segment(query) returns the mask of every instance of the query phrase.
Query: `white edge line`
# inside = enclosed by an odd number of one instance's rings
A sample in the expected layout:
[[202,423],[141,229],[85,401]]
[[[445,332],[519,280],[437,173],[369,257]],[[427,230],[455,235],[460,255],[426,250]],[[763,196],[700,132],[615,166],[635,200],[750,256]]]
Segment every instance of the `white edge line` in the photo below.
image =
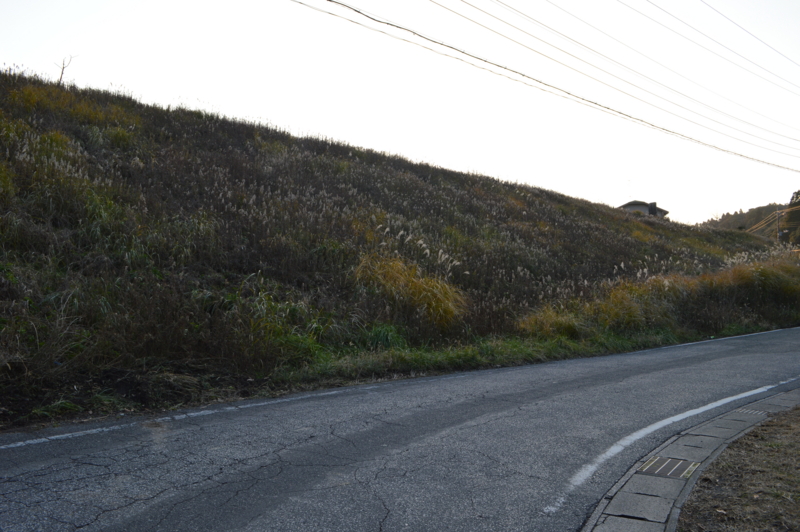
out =
[[[271,405],[288,402],[292,402],[319,397],[340,394],[346,391],[355,390],[368,390],[380,387],[378,385],[357,388],[340,389],[319,393],[314,393],[250,403],[241,405],[228,406],[217,409],[211,409],[167,416],[140,422],[136,422],[63,434],[42,438],[26,440],[0,446],[0,450],[9,449],[45,443],[58,440],[75,438],[88,435],[114,431],[146,423],[162,423],[215,414]],[[457,375],[441,378],[440,380],[463,378],[467,375]]]
[[644,352],[658,350],[669,349],[679,347],[684,347],[706,343],[730,340],[780,332],[793,329],[800,327],[792,327],[787,329],[776,329],[740,335],[730,336],[719,338],[713,338],[692,342],[657,347],[635,352]]
[[785,384],[798,380],[799,376],[772,385],[766,386],[713,402],[708,404],[659,421],[641,429],[619,440],[592,461],[584,466],[570,478],[565,494],[561,496],[552,504],[546,507],[543,511],[548,514],[556,513],[566,501],[566,495],[586,482],[599,468],[604,463],[638,440],[666,426],[737,400],[761,393]]
[[5,445],[0,447],[0,450],[13,448],[59,440],[76,438],[88,435],[114,431],[134,425],[138,423],[131,423],[127,424],[119,425],[109,427],[105,427],[76,432],[57,435],[49,437],[23,441]]
[[[315,397],[333,395],[342,393],[345,390],[334,390],[328,392],[304,395],[292,397],[271,400],[234,406],[228,406],[220,409],[208,410],[158,418],[154,420],[149,420],[144,422],[165,422],[181,420],[191,417],[205,416],[218,413],[282,403],[302,400]],[[0,446],[0,450],[15,448],[58,440],[65,439],[70,439],[87,435],[114,431],[140,424],[139,422],[131,423],[76,432],[63,434],[49,437],[27,440],[4,445]],[[601,464],[607,460],[620,452],[634,441],[664,426],[660,425],[648,432],[643,434],[626,445],[616,450],[616,446],[627,439],[661,423],[659,422],[624,438],[611,447],[593,462],[580,470],[573,478],[574,479],[580,475],[582,471],[587,470],[601,458],[606,456],[602,461],[598,462],[596,467],[590,471],[586,477],[588,479]],[[657,349],[663,349],[731,339],[777,332],[785,329],[779,329],[771,331],[767,331],[738,336],[707,340],[685,344],[670,346],[665,346]],[[775,385],[762,388],[752,393],[758,393],[795,380],[800,377],[796,377]],[[439,380],[444,380],[467,377],[463,374],[444,377],[440,377]],[[724,404],[729,400],[722,400],[722,402],[711,403],[715,406],[701,407],[708,409]],[[730,401],[753,394],[747,391],[747,395],[742,395],[729,398]],[[695,415],[706,410],[696,409],[688,412],[695,412],[685,416]],[[549,512],[550,507],[546,507],[545,512],[549,513],[553,513],[559,509],[557,508]],[[667,423],[667,425],[680,419],[676,419]],[[585,479],[575,486],[584,483]]]
[[76,438],[89,435],[115,431],[145,423],[163,423],[233,411],[288,402],[292,402],[322,396],[335,395],[343,392],[343,390],[335,390],[328,392],[302,395],[298,396],[251,403],[243,405],[229,406],[217,409],[204,410],[151,419],[143,421],[98,428],[21,441],[0,446],[0,451],[8,449],[40,444],[60,440]]

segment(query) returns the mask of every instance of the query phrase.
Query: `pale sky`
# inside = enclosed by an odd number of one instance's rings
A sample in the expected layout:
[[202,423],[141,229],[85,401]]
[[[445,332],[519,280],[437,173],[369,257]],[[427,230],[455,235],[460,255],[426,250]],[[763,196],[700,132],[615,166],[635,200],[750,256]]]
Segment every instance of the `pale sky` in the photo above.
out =
[[[724,213],[788,200],[800,186],[800,173],[763,164],[677,138],[523,84],[287,0],[207,2],[199,1],[82,1],[0,0],[0,65],[17,66],[55,80],[62,58],[74,56],[64,79],[81,87],[120,90],[147,103],[189,107],[272,125],[298,135],[320,136],[445,167],[525,183],[616,207],[633,199],[658,203],[676,222],[695,223]],[[348,5],[528,76],[523,78],[366,18],[326,0],[300,0],[305,3],[536,85],[535,80],[708,144],[800,171],[800,2],[793,0],[342,0]]]

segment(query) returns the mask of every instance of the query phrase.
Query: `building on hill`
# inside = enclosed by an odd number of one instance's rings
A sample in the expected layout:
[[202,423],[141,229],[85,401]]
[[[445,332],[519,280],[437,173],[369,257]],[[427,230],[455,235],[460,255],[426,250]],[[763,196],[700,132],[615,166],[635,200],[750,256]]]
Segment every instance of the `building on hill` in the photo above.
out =
[[670,212],[658,207],[657,206],[656,202],[649,203],[641,201],[632,201],[618,207],[632,213],[635,212],[639,212],[643,214],[655,216],[663,218]]

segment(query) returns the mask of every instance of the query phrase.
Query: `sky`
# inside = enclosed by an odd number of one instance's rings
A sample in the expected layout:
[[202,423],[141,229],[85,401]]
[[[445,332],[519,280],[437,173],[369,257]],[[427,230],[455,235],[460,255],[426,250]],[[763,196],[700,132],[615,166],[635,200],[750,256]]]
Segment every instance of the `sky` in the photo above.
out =
[[789,0],[355,0],[321,0],[199,1],[90,1],[0,0],[0,64],[58,80],[62,60],[72,58],[63,79],[78,86],[124,92],[146,103],[187,107],[274,126],[296,135],[323,137],[444,167],[536,186],[616,207],[634,199],[659,204],[674,221],[695,224],[731,211],[787,201],[800,185],[800,2]]

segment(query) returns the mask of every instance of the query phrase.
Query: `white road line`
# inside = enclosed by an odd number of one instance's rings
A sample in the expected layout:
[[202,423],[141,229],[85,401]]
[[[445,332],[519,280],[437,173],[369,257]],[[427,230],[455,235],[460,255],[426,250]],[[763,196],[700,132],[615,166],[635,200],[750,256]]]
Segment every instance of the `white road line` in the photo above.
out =
[[645,350],[643,351],[670,349],[680,347],[686,347],[711,342],[715,342],[738,339],[743,338],[760,335],[776,333],[782,331],[791,330],[799,327],[783,329],[778,329],[745,334],[743,335],[732,336],[719,338],[712,338],[705,340],[694,342],[657,347]]
[[[0,450],[22,447],[64,439],[69,439],[94,434],[114,431],[148,422],[167,422],[180,420],[188,418],[211,415],[219,413],[270,405],[286,402],[292,402],[316,397],[333,395],[342,393],[346,390],[334,390],[332,391],[270,400],[242,405],[232,406],[164,417],[155,419],[100,428],[17,442],[0,446]],[[664,425],[655,424],[642,430],[647,430],[654,427],[650,432],[645,433],[616,450],[616,446],[641,432],[641,430],[619,441],[591,464],[587,465],[572,478],[571,485],[583,474],[584,470],[588,471],[587,477],[568,490],[568,492],[581,484],[592,475],[599,465],[620,452],[634,441],[664,426],[679,420],[670,417]],[[701,343],[770,333],[778,331],[766,331],[759,333],[755,333],[740,336],[696,342]],[[799,377],[772,386],[763,388],[748,394],[758,393],[795,380]],[[435,379],[442,380],[465,378],[465,374],[442,377],[434,377]],[[551,511],[552,505],[544,510],[549,513],[553,513],[558,510],[564,501],[562,496],[557,508]],[[725,403],[717,402],[702,408],[710,409]],[[706,410],[695,409],[685,417],[699,413]],[[728,399],[732,401],[747,395],[741,395]],[[657,349],[663,349],[681,346],[665,346]],[[377,386],[372,386],[364,389],[371,389]],[[598,464],[591,469],[594,463]],[[685,346],[694,344],[681,344]]]
[[[114,431],[146,423],[158,422],[162,423],[227,412],[271,405],[288,402],[292,402],[319,397],[340,394],[346,391],[357,392],[363,390],[371,390],[379,387],[379,385],[374,385],[363,387],[331,390],[327,392],[315,393],[250,403],[241,405],[229,406],[216,409],[210,409],[152,419],[112,426],[28,440],[13,443],[0,446],[0,450],[10,449],[49,442],[64,439],[69,439],[94,434]],[[454,375],[443,377],[433,377],[434,379],[445,380],[463,378],[467,375]]]
[[110,427],[92,429],[78,432],[61,434],[49,437],[23,441],[5,445],[0,447],[0,450],[20,447],[64,439],[69,439],[94,434],[119,430],[128,427],[138,424],[136,423],[130,423],[128,424],[118,425]]
[[654,423],[619,440],[591,462],[585,465],[576,473],[570,479],[564,494],[542,511],[548,514],[556,513],[566,501],[566,496],[587,481],[598,469],[604,463],[621,452],[633,443],[666,426],[740,399],[761,393],[785,384],[798,380],[799,376],[772,385],[766,386],[713,402],[701,407],[687,411]]
[[63,434],[17,442],[0,446],[0,450],[9,449],[45,443],[59,440],[76,438],[89,435],[115,431],[145,423],[157,422],[162,423],[209,415],[287,402],[291,402],[318,397],[339,394],[345,390],[334,390],[328,392],[296,396],[240,405],[198,411],[129,423]]

